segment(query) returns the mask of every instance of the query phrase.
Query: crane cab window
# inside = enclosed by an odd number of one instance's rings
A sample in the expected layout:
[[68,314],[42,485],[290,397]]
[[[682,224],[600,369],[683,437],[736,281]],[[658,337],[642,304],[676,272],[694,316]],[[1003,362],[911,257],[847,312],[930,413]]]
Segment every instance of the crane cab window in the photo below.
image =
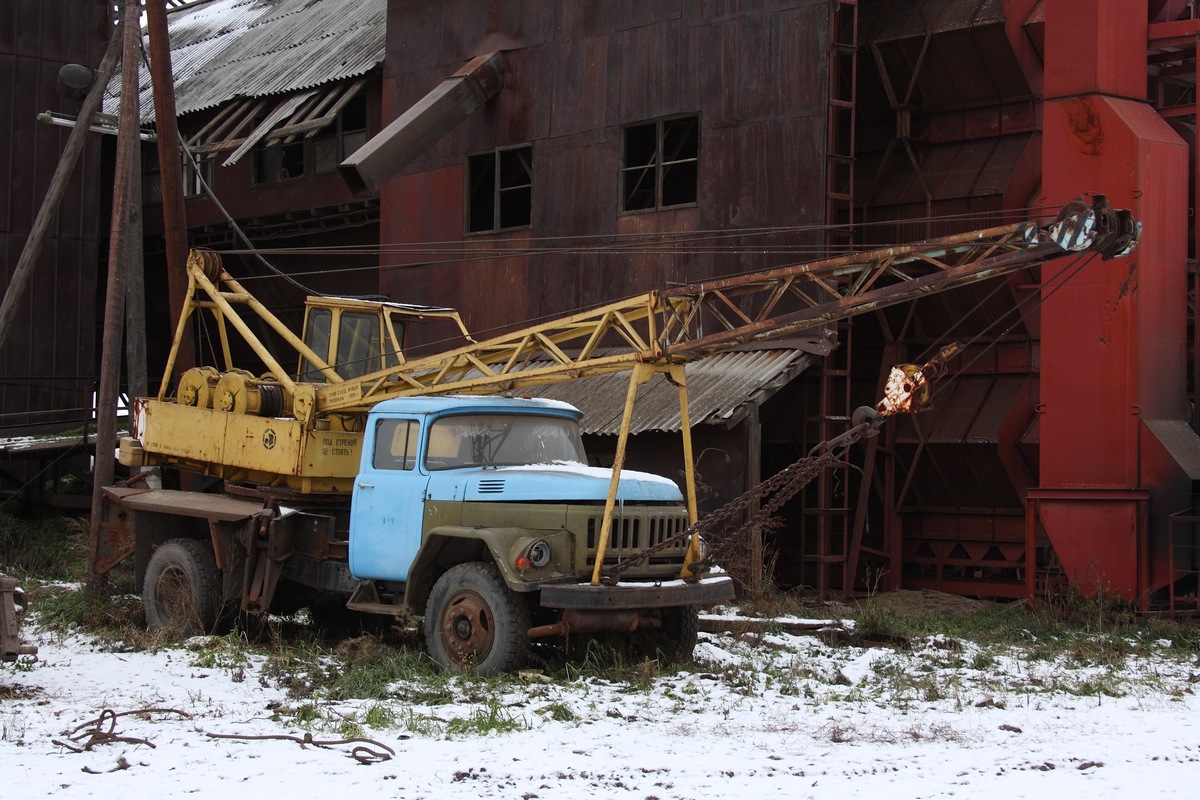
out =
[[380,328],[378,315],[357,312],[343,311],[340,316],[338,331],[336,367],[338,374],[347,379],[359,377],[382,368],[381,361]]
[[[390,355],[386,360],[381,342],[381,326],[378,314],[325,307],[309,307],[304,330],[304,343],[344,379],[356,378],[381,369],[387,364],[399,363],[393,347],[387,348]],[[301,366],[302,381],[325,382],[326,378],[312,361],[304,360]]]
[[[314,352],[328,361],[328,357],[332,323],[332,311],[327,308],[310,308],[307,314],[304,335],[304,343]],[[324,382],[325,378],[314,363],[305,359],[302,374],[302,380],[310,382]]]
[[419,425],[413,420],[395,419],[384,419],[377,422],[375,443],[372,463],[374,468],[384,470],[413,470],[416,460]]

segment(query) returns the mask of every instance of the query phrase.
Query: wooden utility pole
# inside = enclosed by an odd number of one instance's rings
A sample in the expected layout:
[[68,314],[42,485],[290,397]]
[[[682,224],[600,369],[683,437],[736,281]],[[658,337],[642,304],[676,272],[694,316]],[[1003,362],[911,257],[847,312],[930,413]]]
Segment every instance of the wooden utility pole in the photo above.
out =
[[132,241],[130,226],[135,214],[140,213],[133,201],[133,184],[142,177],[134,171],[140,141],[138,72],[140,35],[140,0],[126,0],[124,19],[121,90],[108,265],[108,275],[102,345],[100,384],[97,402],[96,458],[93,479],[92,509],[90,529],[91,557],[93,567],[100,552],[100,525],[103,488],[113,483],[114,475],[114,452],[117,446],[116,427],[116,409],[119,384],[125,304],[125,280],[134,249],[142,243]]
[[0,308],[0,349],[4,346],[21,303],[25,301],[26,291],[35,266],[41,254],[47,230],[58,211],[60,203],[96,113],[99,109],[108,83],[119,57],[125,27],[123,22],[117,25],[90,89],[85,99],[61,157],[12,275]]
[[[162,195],[171,330],[176,331],[188,283],[186,271],[187,231],[182,175],[180,139],[178,131],[172,66],[165,0],[146,0],[147,28],[149,36],[150,66],[153,94]],[[195,365],[195,359],[190,338],[184,335],[174,364],[181,371]]]

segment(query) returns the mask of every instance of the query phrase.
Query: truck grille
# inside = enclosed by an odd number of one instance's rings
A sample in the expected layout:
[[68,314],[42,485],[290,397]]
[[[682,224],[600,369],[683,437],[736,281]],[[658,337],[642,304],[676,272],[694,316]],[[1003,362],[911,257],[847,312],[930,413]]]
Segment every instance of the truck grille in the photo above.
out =
[[[647,510],[628,513],[614,514],[613,523],[605,555],[605,563],[615,563],[636,553],[659,544],[688,528],[687,513],[673,510]],[[649,564],[681,563],[688,542],[684,540],[659,551],[649,560]],[[590,554],[586,563],[594,565],[594,553],[597,547],[603,518],[600,514],[589,518],[587,524],[586,545]]]

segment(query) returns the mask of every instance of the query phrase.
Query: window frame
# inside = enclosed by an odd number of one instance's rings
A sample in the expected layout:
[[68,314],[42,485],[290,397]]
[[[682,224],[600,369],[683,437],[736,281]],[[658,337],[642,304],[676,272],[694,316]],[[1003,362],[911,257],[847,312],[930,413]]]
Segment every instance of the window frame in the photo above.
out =
[[[673,115],[642,121],[621,126],[619,178],[617,184],[619,214],[629,214],[644,213],[699,206],[700,190],[701,114],[695,113]],[[694,120],[695,154],[684,158],[664,158],[663,152],[668,124],[681,120]],[[664,178],[674,166],[694,164],[695,183],[692,188],[692,199],[684,202],[665,204],[664,199]],[[654,179],[654,204],[631,208],[627,207],[630,197],[626,187],[626,176],[637,171],[647,172],[652,170]],[[654,125],[654,161],[644,164],[628,165],[629,133],[635,129],[643,129]]]
[[[470,236],[485,235],[533,228],[534,155],[532,143],[522,143],[470,154],[466,157],[464,167],[464,200],[463,217],[464,235]],[[475,188],[475,173],[472,165],[479,159],[491,157],[491,208],[492,218],[490,227],[472,228]],[[503,200],[505,193],[512,195],[522,191],[528,192],[528,221],[517,225],[503,226],[504,206]],[[526,151],[529,155],[525,162],[527,182],[504,186],[504,154]]]
[[214,187],[215,171],[215,161],[211,158],[197,158],[195,165],[192,158],[185,155],[182,159],[182,174],[183,192],[185,200],[189,200],[208,196],[204,187],[205,182],[209,187]]
[[[384,417],[376,422],[375,438],[372,456],[372,468],[381,471],[399,471],[410,472],[416,470],[419,452],[420,425],[417,419]],[[397,453],[394,448],[401,427],[404,431],[403,442],[405,446],[404,453]]]
[[[259,187],[295,181],[311,176],[309,168],[310,154],[309,139],[287,144],[265,144],[266,136],[263,141],[255,145],[252,150],[251,179],[252,186]],[[300,174],[283,176],[286,154],[300,152]],[[273,175],[265,177],[260,177],[264,166],[262,159],[268,154],[274,155],[276,161],[271,167]]]
[[[362,146],[370,139],[370,104],[366,93],[360,91],[339,110],[336,118],[329,126],[307,141],[311,141],[313,175],[335,174],[338,170],[338,165]],[[331,167],[323,169],[323,163],[317,157],[316,151],[319,143],[335,145],[336,155]],[[356,103],[362,103],[362,109],[351,109],[356,115],[361,114],[363,126],[350,128],[347,124],[347,108]],[[361,135],[362,141],[352,149],[348,145],[348,140]]]

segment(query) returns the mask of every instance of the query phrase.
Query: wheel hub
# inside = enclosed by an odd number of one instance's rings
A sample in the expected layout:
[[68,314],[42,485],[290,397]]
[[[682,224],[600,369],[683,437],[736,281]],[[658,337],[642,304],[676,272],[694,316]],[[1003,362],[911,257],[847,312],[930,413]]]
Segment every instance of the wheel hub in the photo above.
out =
[[441,626],[442,639],[448,653],[455,662],[462,666],[470,666],[486,658],[493,646],[495,634],[492,619],[492,612],[486,601],[475,591],[463,590],[454,595],[446,607]]

